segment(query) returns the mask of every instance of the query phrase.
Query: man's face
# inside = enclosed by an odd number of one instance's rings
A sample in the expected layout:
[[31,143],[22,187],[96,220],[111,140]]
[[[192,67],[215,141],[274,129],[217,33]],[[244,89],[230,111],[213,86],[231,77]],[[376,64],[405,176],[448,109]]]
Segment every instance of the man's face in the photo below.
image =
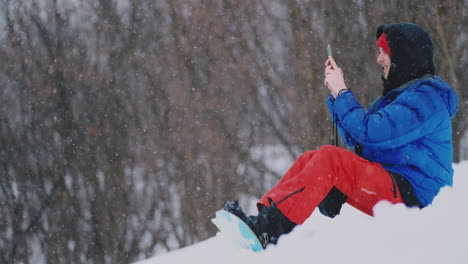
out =
[[377,58],[377,63],[378,63],[382,66],[384,74],[384,78],[387,79],[389,74],[390,68],[391,63],[390,56],[381,49],[383,48],[379,48],[380,52]]

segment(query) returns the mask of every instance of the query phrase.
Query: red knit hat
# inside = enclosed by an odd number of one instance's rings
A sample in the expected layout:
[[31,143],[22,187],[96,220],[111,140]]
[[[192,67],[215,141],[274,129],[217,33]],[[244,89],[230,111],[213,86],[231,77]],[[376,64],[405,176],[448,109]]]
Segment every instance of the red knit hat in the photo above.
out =
[[389,45],[385,34],[383,32],[377,41],[376,44],[386,53],[390,56],[391,56]]

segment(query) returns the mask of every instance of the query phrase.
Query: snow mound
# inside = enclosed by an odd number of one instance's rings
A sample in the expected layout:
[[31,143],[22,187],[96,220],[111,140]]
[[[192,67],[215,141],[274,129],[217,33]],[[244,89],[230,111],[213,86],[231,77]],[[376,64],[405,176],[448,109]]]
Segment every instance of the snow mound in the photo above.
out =
[[278,263],[282,264],[299,263],[357,263],[361,264],[372,263],[423,263],[427,264],[454,263],[468,263],[468,160],[454,165],[455,171],[453,188],[444,188],[434,201],[432,205],[422,210],[416,209],[409,209],[402,205],[393,206],[385,202],[379,203],[375,209],[375,217],[370,217],[361,213],[350,206],[344,206],[341,214],[333,219],[323,217],[317,210],[303,225],[295,228],[293,232],[280,238],[278,245],[269,247],[266,251],[256,253],[237,249],[219,234],[214,237],[200,243],[159,256],[139,262],[137,264],[193,263],[213,264],[224,263]]

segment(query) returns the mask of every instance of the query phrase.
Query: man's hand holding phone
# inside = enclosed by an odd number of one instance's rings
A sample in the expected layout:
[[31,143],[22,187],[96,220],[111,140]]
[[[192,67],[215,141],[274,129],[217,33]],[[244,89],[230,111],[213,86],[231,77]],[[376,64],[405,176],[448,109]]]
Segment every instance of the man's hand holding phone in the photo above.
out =
[[331,55],[331,49],[329,45],[328,44],[327,51],[328,55],[329,55],[327,60],[325,63],[325,79],[324,83],[330,91],[332,94],[334,98],[336,98],[340,92],[340,91],[347,90],[344,80],[344,76],[342,71],[341,68],[339,68]]

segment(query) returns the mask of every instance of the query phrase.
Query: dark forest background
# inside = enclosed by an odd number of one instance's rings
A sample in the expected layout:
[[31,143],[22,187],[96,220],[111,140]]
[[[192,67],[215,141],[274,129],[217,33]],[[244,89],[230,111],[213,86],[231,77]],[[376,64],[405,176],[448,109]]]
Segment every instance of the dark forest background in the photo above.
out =
[[191,244],[214,235],[215,229],[209,221],[226,200],[245,195],[259,197],[270,186],[267,178],[279,178],[281,173],[271,168],[260,153],[268,146],[281,146],[287,159],[294,159],[302,151],[330,143],[332,130],[325,103],[329,91],[323,85],[323,70],[326,57],[325,44],[332,43],[335,61],[343,68],[348,86],[352,88],[365,106],[381,94],[381,69],[376,62],[375,30],[379,24],[401,22],[418,23],[431,33],[434,42],[437,73],[452,85],[460,97],[460,109],[454,121],[455,161],[468,158],[462,139],[467,129],[468,69],[467,1],[445,0],[416,1],[272,0],[245,1],[237,0],[0,0],[0,230],[0,263],[126,263]]

